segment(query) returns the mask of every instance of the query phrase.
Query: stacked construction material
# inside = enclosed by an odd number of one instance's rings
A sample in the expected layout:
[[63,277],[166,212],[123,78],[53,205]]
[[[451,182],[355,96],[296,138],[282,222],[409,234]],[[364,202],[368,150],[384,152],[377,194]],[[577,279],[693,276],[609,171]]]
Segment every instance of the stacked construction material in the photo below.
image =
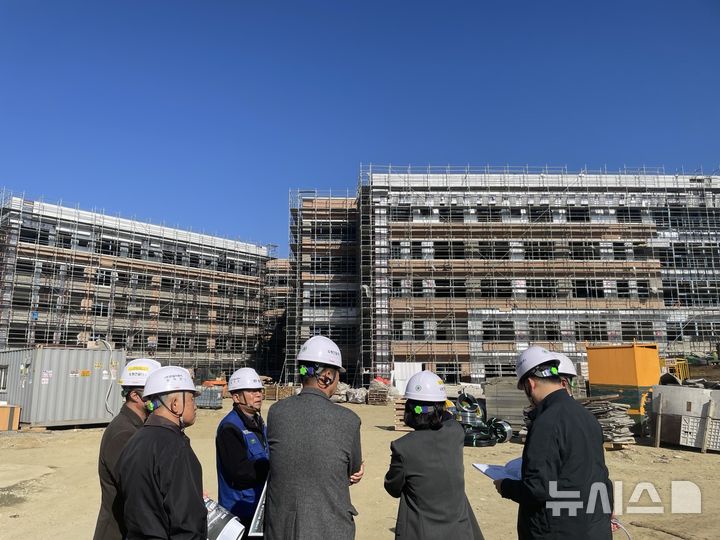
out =
[[607,399],[590,399],[582,401],[583,406],[596,417],[602,428],[603,432],[604,441],[616,444],[634,444],[635,440],[630,429],[635,423],[628,413],[630,405],[621,403],[614,403]]
[[201,393],[196,399],[196,407],[204,409],[222,409],[223,388],[219,386],[213,387],[203,387]]
[[513,377],[498,378],[488,379],[484,389],[486,401],[487,415],[489,417],[501,418],[510,424],[516,431],[524,425],[523,410],[527,405],[528,401],[523,391],[517,388],[517,380]]
[[394,427],[395,431],[414,431],[413,429],[405,425],[404,420],[404,415],[406,399],[400,398],[395,401],[395,414]]
[[388,400],[388,388],[370,388],[368,395],[368,404],[373,405],[386,405]]
[[448,410],[454,413],[456,419],[462,426],[465,432],[465,446],[480,447],[493,446],[497,443],[506,442],[512,435],[512,427],[509,423],[494,417],[487,419],[485,401],[484,397],[479,400],[465,391],[460,393],[453,406]]
[[299,387],[297,387],[290,385],[281,385],[275,384],[273,385],[267,385],[264,387],[266,400],[280,400],[291,396],[295,394]]
[[387,384],[378,377],[370,382],[367,398],[368,400],[368,404],[375,405],[385,405],[387,404],[389,388]]
[[[635,440],[630,429],[635,423],[628,413],[629,405],[621,403],[612,403],[610,399],[618,399],[618,394],[599,398],[587,398],[579,401],[584,407],[596,417],[602,428],[604,441],[617,445],[634,444]],[[520,430],[518,436],[520,442],[524,442],[532,422],[529,415],[534,407],[528,405],[523,411],[523,421],[524,425]]]

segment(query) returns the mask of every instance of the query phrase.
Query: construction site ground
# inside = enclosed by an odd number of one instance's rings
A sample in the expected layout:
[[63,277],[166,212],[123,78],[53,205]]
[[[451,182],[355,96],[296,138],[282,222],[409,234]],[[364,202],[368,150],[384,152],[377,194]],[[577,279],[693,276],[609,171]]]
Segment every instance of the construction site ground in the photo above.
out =
[[[91,537],[99,507],[100,493],[97,472],[97,454],[103,430],[99,427],[41,431],[25,430],[0,434],[0,537],[4,539],[25,538],[53,538],[59,540]],[[625,450],[605,452],[612,481],[623,481],[623,510],[627,509],[629,500],[637,482],[651,482],[656,488],[662,502],[653,503],[647,493],[630,507],[650,506],[663,508],[663,513],[624,513],[619,517],[634,539],[682,538],[686,539],[717,538],[720,521],[716,508],[717,479],[720,474],[720,455],[675,447],[656,448],[638,444]],[[363,453],[366,467],[364,480],[351,488],[352,500],[359,513],[356,519],[358,540],[379,540],[393,538],[398,501],[387,495],[382,482],[390,460],[389,442],[405,434],[393,429],[393,406],[343,405],[352,409],[361,417]],[[491,540],[515,537],[517,504],[500,498],[489,479],[471,466],[473,462],[501,464],[521,455],[522,445],[506,442],[490,448],[464,448],[466,492],[486,538]],[[202,464],[205,488],[213,498],[217,493],[214,438],[217,425],[231,404],[226,398],[223,410],[199,410],[196,424],[186,430]],[[701,514],[671,514],[670,488],[673,480],[691,481],[699,486],[703,496]],[[614,538],[626,538],[622,532],[616,532]],[[264,413],[273,402],[265,402]],[[429,454],[428,459],[443,459]]]

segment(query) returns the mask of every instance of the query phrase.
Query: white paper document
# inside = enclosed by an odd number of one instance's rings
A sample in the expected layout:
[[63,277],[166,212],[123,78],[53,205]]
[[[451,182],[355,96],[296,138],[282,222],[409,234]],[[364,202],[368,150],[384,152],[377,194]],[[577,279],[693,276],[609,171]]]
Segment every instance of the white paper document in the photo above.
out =
[[473,466],[480,471],[493,480],[508,479],[519,480],[521,479],[522,457],[510,461],[505,465],[491,465],[478,463],[474,463]]

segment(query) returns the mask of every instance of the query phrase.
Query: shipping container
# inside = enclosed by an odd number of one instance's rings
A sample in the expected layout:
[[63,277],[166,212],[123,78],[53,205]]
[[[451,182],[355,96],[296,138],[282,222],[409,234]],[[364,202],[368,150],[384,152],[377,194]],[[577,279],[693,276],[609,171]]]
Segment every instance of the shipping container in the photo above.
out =
[[68,426],[109,423],[119,411],[122,404],[121,388],[117,382],[125,363],[126,355],[124,350],[35,348],[0,351],[0,370],[6,373],[5,387],[0,388],[0,400],[21,407],[20,423],[38,426]]

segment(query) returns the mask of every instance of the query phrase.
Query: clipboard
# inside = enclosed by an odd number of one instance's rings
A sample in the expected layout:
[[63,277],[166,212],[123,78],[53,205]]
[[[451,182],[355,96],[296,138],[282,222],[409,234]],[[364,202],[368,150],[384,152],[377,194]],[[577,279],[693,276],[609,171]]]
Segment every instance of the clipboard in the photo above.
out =
[[248,534],[248,538],[262,538],[264,535],[264,519],[267,485],[267,481],[266,481],[258,504],[250,525]]

